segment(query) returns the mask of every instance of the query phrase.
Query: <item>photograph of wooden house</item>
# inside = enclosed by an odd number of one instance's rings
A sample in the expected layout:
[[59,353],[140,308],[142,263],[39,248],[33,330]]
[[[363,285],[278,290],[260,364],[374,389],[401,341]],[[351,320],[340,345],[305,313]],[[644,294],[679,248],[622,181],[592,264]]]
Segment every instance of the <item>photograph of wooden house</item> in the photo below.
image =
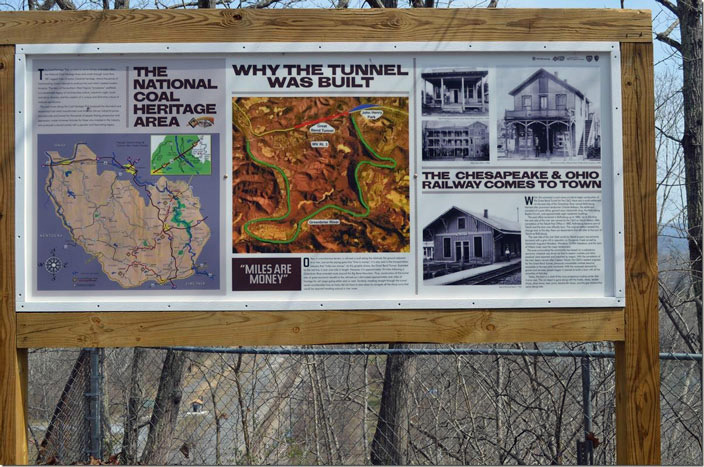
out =
[[601,150],[599,98],[599,69],[571,67],[550,72],[545,69],[512,69],[501,75],[518,77],[518,79],[504,80],[497,86],[499,115],[497,137],[498,158],[525,159],[552,159],[601,160]]
[[465,161],[469,160],[480,161],[489,161],[489,125],[488,120],[471,120],[439,119],[437,120],[424,120],[422,126],[423,131],[422,156],[423,161]]
[[444,68],[440,69],[429,69],[421,73],[422,80],[421,91],[422,112],[423,116],[442,115],[488,115],[489,109],[489,98],[488,71],[484,70],[453,68]]
[[505,284],[521,284],[521,223],[490,214],[489,209],[484,209],[482,215],[453,206],[423,228],[423,271],[424,285],[482,285]]

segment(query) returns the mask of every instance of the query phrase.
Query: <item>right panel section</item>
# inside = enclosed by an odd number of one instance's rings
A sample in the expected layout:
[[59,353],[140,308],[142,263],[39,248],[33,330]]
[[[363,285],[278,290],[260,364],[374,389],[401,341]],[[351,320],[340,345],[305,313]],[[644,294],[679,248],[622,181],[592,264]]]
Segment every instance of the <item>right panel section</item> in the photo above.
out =
[[472,53],[459,60],[457,54],[422,56],[416,63],[417,96],[419,173],[417,179],[417,231],[419,260],[418,293],[421,298],[514,299],[557,299],[623,296],[615,280],[617,242],[623,239],[613,226],[622,224],[622,213],[615,209],[614,166],[614,133],[612,125],[611,53],[520,53]]

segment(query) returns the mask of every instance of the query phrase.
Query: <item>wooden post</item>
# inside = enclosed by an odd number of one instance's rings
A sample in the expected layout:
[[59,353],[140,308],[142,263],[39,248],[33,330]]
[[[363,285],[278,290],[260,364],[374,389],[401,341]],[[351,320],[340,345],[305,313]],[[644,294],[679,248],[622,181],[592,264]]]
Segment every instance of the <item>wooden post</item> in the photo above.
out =
[[479,88],[477,95],[481,95],[480,100],[481,98],[481,109],[483,113],[485,110],[485,104],[484,99],[485,101],[484,90],[484,82],[485,78],[483,75],[480,79]]
[[0,306],[0,464],[27,464],[26,408],[27,380],[27,350],[17,350],[16,335],[14,252],[14,62],[15,46],[0,45],[0,284],[2,291]]
[[660,464],[660,382],[659,363],[656,188],[656,167],[654,125],[653,45],[621,43],[623,124],[626,274],[625,340],[616,343],[616,396],[617,464]]
[[548,156],[552,155],[551,147],[550,134],[550,125],[546,123],[546,142],[547,140],[546,155],[548,155]]
[[444,80],[442,77],[440,80],[440,94],[441,106],[441,110],[444,110],[444,105],[445,101],[444,96]]

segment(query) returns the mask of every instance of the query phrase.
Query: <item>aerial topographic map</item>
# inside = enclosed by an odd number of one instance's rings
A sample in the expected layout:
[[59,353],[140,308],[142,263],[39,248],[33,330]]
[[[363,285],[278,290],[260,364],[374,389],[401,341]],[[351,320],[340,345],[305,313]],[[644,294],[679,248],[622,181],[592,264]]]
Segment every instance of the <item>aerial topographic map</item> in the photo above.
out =
[[319,252],[408,252],[410,247],[409,168],[409,130],[408,97],[233,97],[233,253],[272,252],[314,253]]
[[[201,199],[195,194],[188,177],[150,176],[149,168],[135,159],[118,159],[113,152],[99,155],[88,143],[76,142],[75,144],[55,145],[66,147],[63,155],[58,151],[46,150],[41,165],[46,174],[43,187],[56,216],[67,231],[69,239],[54,246],[53,254],[73,257],[69,263],[74,287],[92,282],[99,289],[98,276],[102,275],[121,288],[134,288],[150,284],[171,287],[206,288],[205,282],[183,282],[187,278],[197,275],[204,278],[213,276],[199,258],[211,236],[206,216],[202,213]],[[40,249],[44,238],[54,239],[64,237],[58,229],[52,229],[46,220],[40,220]],[[144,140],[122,151],[141,152],[149,164],[149,135],[144,135]],[[99,263],[102,274],[90,273],[90,264]],[[86,260],[76,255],[81,248],[88,255]],[[59,264],[53,258],[52,271]],[[190,143],[195,147],[197,138]],[[50,207],[46,202],[43,209]]]

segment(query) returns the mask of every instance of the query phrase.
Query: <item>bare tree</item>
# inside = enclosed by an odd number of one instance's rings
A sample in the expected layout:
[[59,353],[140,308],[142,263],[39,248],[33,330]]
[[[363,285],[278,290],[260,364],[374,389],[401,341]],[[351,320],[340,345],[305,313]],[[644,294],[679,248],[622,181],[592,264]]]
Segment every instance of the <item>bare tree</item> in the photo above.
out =
[[[387,359],[381,400],[376,430],[372,441],[371,454],[371,462],[376,465],[401,465],[408,464],[409,435],[409,409],[412,391],[412,384],[416,370],[413,356],[401,354],[402,355],[389,355]],[[389,344],[389,350],[412,348],[405,344]]]
[[142,374],[147,351],[142,348],[135,348],[133,353],[132,364],[129,383],[129,395],[124,427],[124,432],[120,457],[121,462],[128,464],[135,464],[137,460],[137,445],[140,423],[140,413],[143,401],[143,397],[141,385],[142,379]]
[[146,444],[141,458],[140,463],[149,465],[166,463],[173,432],[175,427],[182,397],[181,382],[186,355],[184,352],[176,351],[169,349],[163,365],[158,390],[149,424],[149,431]]
[[[672,47],[680,54],[682,71],[683,134],[679,142],[682,146],[684,163],[688,238],[691,282],[693,290],[693,299],[696,309],[697,328],[699,347],[701,351],[702,323],[702,85],[702,0],[678,0],[675,4],[668,0],[656,0],[673,14],[675,18],[667,29],[657,34],[656,39]],[[680,31],[680,40],[671,37],[678,26]]]

